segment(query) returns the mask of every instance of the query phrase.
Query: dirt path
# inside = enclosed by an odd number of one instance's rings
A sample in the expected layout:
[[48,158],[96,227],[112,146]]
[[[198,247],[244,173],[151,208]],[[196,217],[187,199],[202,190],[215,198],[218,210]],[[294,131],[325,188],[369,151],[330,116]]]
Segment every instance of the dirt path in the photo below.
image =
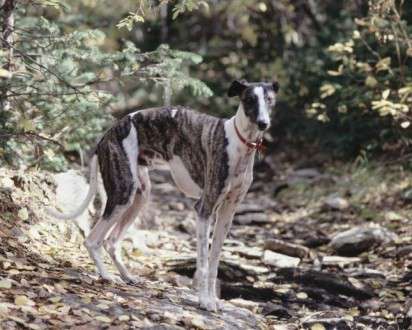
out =
[[[160,175],[154,175],[154,197],[143,227],[151,230],[141,230],[148,250],[136,250],[128,240],[123,245],[129,268],[144,281],[137,287],[102,282],[95,277],[93,266],[81,244],[82,238],[73,227],[64,223],[46,223],[35,220],[51,189],[41,174],[2,173],[0,179],[9,177],[15,189],[1,189],[0,216],[3,222],[0,232],[0,324],[5,329],[22,328],[146,328],[178,329],[182,328],[215,329],[333,329],[409,329],[411,320],[412,269],[410,260],[412,243],[411,209],[404,195],[411,183],[401,172],[388,178],[382,170],[368,169],[367,173],[344,169],[338,172],[309,169],[291,171],[286,168],[276,173],[262,171],[235,220],[232,232],[225,245],[220,273],[222,298],[226,300],[222,314],[210,313],[198,309],[190,281],[194,268],[194,215],[191,209],[192,202],[184,198]],[[371,222],[391,231],[397,238],[384,244],[373,244],[364,251],[351,257],[339,256],[329,243],[335,234]],[[331,195],[347,202],[342,208],[328,204]],[[273,184],[263,184],[269,177]]]

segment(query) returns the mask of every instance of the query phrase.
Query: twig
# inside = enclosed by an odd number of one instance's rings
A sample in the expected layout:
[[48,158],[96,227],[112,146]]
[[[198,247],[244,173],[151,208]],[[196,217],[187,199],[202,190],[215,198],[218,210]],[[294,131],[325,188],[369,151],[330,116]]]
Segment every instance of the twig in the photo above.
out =
[[65,149],[63,145],[59,142],[51,138],[38,134],[34,132],[17,132],[15,133],[0,133],[0,138],[13,137],[31,139],[35,138],[35,139],[47,141],[56,145],[61,149],[63,150]]

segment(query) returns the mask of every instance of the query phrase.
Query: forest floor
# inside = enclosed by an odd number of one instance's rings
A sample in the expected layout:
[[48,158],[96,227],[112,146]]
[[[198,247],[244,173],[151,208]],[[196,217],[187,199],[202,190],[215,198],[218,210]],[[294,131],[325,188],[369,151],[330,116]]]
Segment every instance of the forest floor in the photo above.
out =
[[[45,328],[98,329],[105,328],[188,329],[407,329],[411,327],[412,303],[412,176],[396,164],[372,164],[360,166],[337,163],[325,165],[322,161],[300,162],[289,155],[279,154],[272,159],[268,157],[256,167],[254,185],[235,218],[231,233],[225,244],[219,276],[221,298],[225,301],[222,312],[212,313],[198,309],[190,278],[194,273],[195,253],[193,201],[185,198],[165,179],[164,173],[155,173],[152,178],[154,185],[152,201],[137,237],[146,247],[138,248],[129,240],[124,241],[124,254],[129,268],[144,281],[137,286],[104,282],[96,277],[94,268],[82,243],[83,239],[71,223],[46,220],[42,211],[47,204],[53,203],[53,186],[47,173],[0,170],[0,307],[0,328],[8,329],[19,328],[41,329]],[[350,238],[361,238],[340,247],[333,243],[339,238],[334,236],[351,229]],[[106,257],[108,266],[114,274],[115,270]]]

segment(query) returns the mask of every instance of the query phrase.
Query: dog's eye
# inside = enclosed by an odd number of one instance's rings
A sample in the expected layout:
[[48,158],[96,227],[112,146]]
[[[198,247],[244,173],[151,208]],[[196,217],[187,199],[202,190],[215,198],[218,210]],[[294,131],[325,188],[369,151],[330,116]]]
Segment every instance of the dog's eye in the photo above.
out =
[[273,96],[267,96],[267,98],[266,98],[268,103],[271,104],[273,104],[275,100]]
[[248,96],[245,98],[245,102],[248,104],[250,104],[254,102],[254,97],[250,96]]

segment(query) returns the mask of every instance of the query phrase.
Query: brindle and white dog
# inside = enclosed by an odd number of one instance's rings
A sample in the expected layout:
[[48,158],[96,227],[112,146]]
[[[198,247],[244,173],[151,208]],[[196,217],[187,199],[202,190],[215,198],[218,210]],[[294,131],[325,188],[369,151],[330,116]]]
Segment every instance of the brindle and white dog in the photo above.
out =
[[[149,198],[150,186],[148,170],[154,162],[161,160],[169,164],[173,178],[178,188],[186,195],[196,199],[195,208],[198,215],[197,228],[197,266],[196,275],[200,307],[215,312],[218,306],[215,291],[219,260],[223,243],[229,231],[236,207],[242,201],[252,182],[254,161],[256,150],[260,148],[263,133],[270,125],[270,117],[271,109],[275,104],[278,83],[248,83],[244,81],[234,81],[228,91],[228,97],[239,96],[240,102],[236,115],[229,119],[221,119],[198,113],[184,107],[166,107],[141,110],[128,115],[107,131],[98,144],[91,161],[90,190],[86,199],[76,212],[68,215],[52,212],[54,216],[64,219],[72,219],[84,212],[97,190],[97,175],[100,170],[107,199],[103,215],[86,238],[85,244],[102,278],[110,280],[110,275],[105,268],[101,258],[102,245],[107,250],[125,283],[138,283],[122,262],[120,244],[125,233]],[[210,251],[208,241],[213,218],[215,223]]]

